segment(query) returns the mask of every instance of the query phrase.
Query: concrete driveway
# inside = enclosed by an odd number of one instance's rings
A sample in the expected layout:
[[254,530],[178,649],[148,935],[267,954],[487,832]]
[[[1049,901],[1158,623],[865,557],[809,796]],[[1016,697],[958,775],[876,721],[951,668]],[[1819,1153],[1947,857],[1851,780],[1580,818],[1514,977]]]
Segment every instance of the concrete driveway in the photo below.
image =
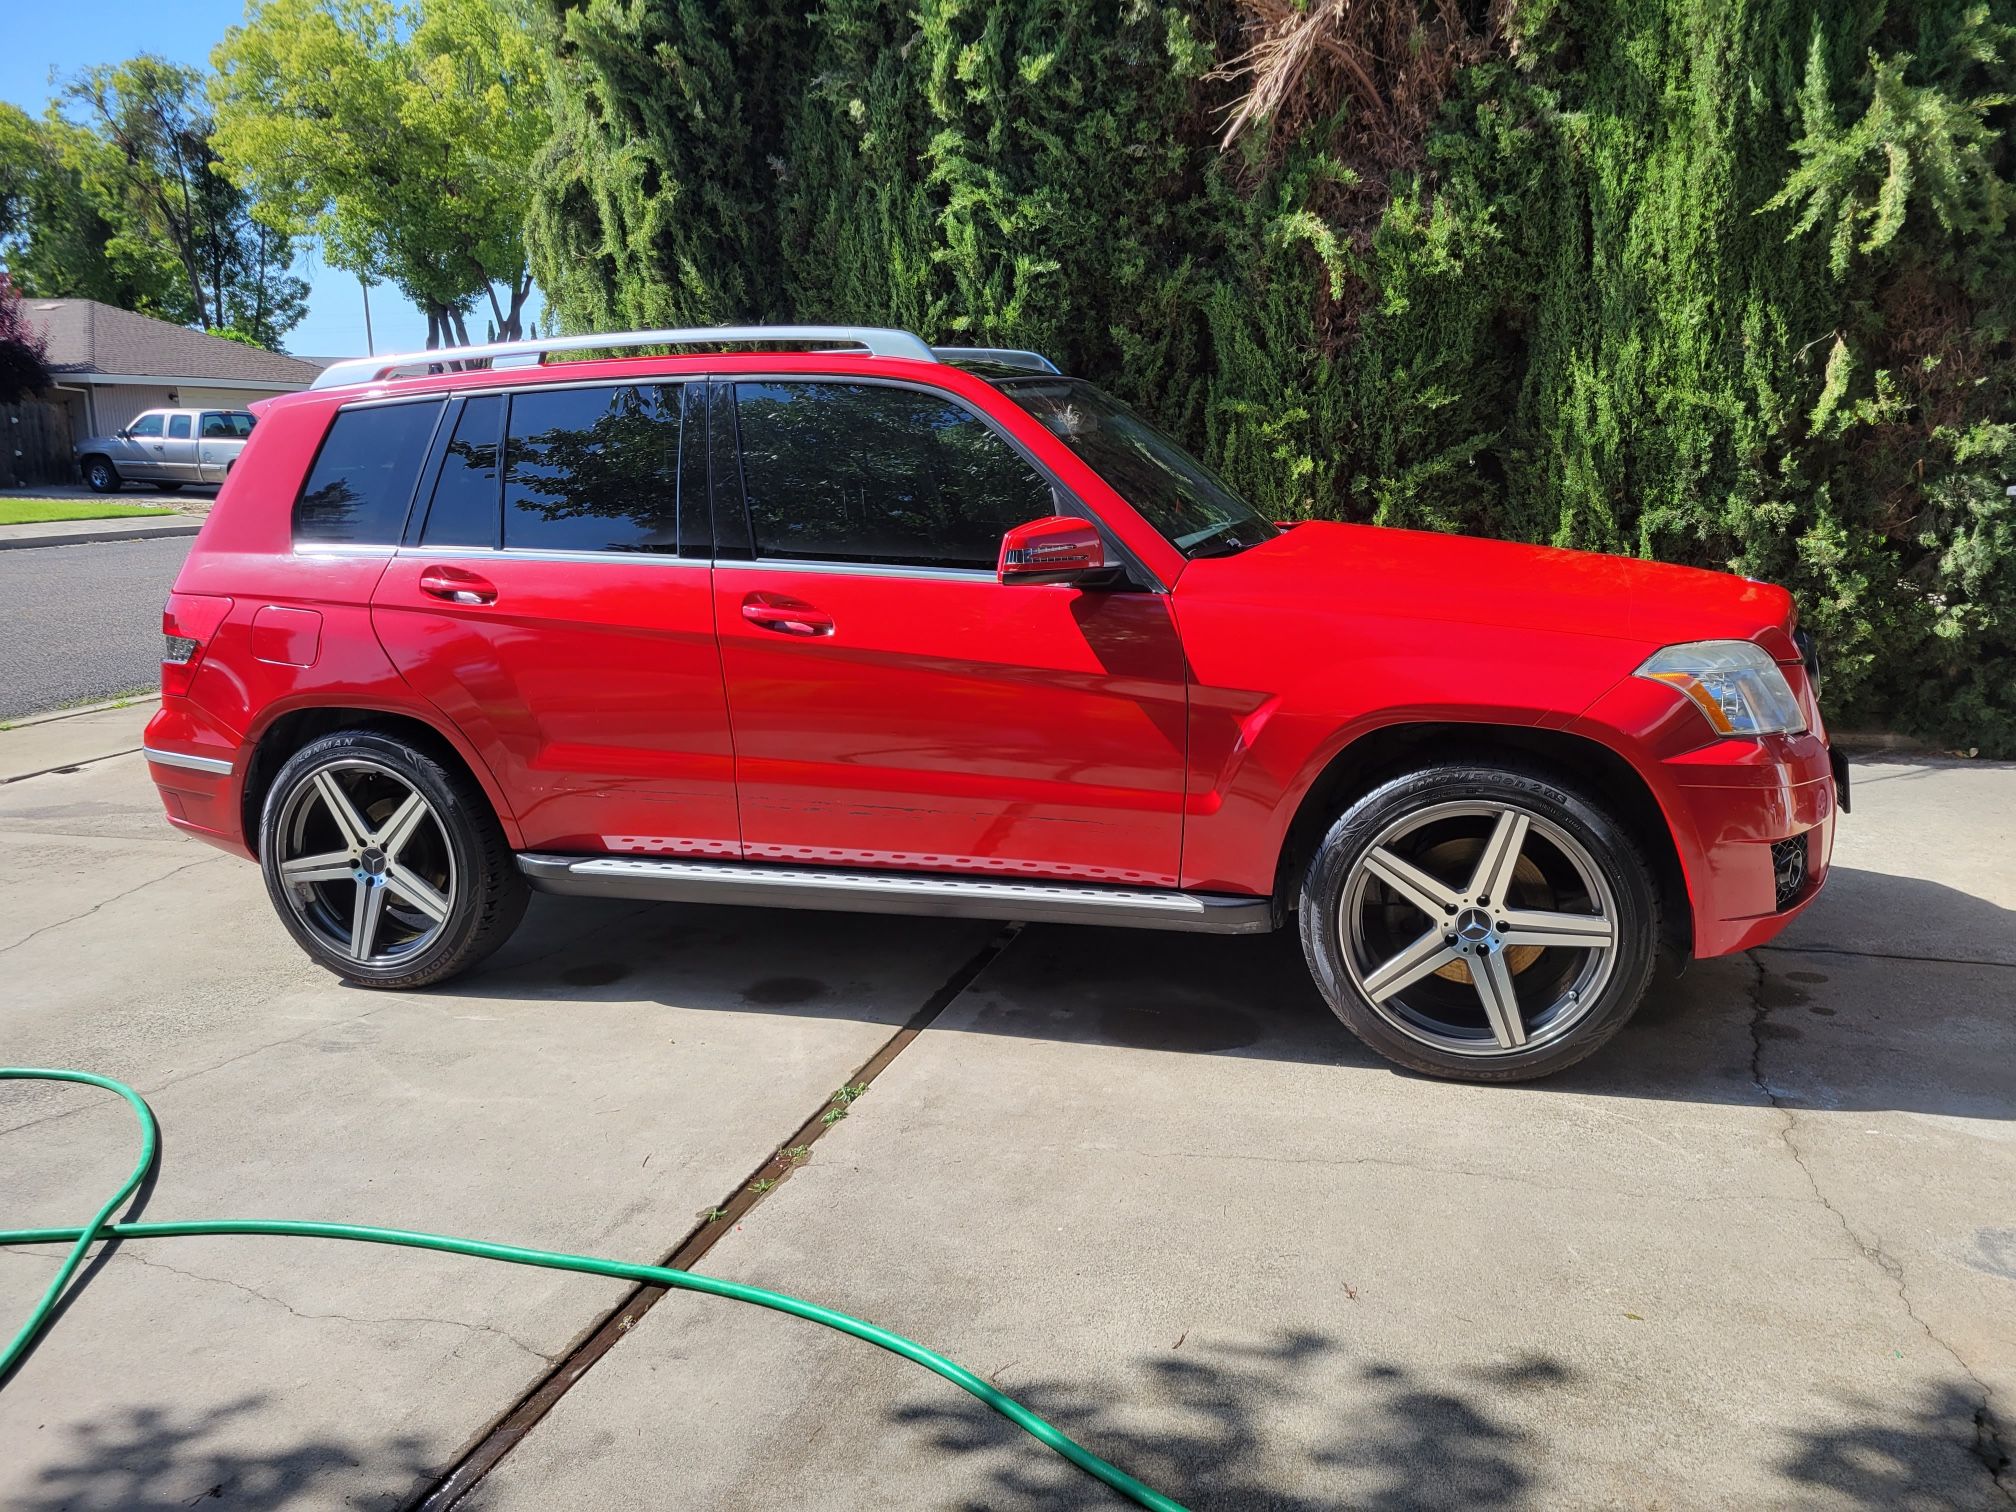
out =
[[[700,1268],[856,1311],[954,1355],[1152,1484],[1195,1507],[2006,1507],[2016,1327],[2016,768],[1861,764],[1833,888],[1782,946],[1689,970],[1595,1061],[1535,1087],[1461,1088],[1397,1074],[1355,1047],[1313,996],[1289,938],[1232,941],[1032,927],[1003,942],[988,926],[538,900],[523,934],[480,975],[425,996],[375,997],[309,968],[269,915],[255,870],[168,833],[136,755],[83,758],[133,744],[131,711],[76,720],[63,770],[0,786],[0,988],[7,1060],[90,1067],[135,1081],[161,1113],[167,1144],[148,1217],[275,1215],[373,1221],[656,1261],[676,1248],[880,1050],[887,1069],[772,1192],[718,1226]],[[615,1283],[365,1247],[258,1238],[121,1245],[0,1398],[0,1502],[17,1507],[395,1506],[422,1498],[475,1449],[495,1468],[452,1482],[465,1508],[1101,1507],[1120,1502],[915,1366],[805,1323],[683,1293],[624,1310],[589,1369],[573,1352],[626,1298]],[[0,1087],[0,1222],[75,1223],[131,1162],[130,1117],[113,1100],[71,1088]],[[17,1316],[56,1263],[50,1251],[0,1251],[0,1309]],[[55,765],[42,748],[0,746],[0,775]],[[488,1430],[544,1382],[546,1410]]]

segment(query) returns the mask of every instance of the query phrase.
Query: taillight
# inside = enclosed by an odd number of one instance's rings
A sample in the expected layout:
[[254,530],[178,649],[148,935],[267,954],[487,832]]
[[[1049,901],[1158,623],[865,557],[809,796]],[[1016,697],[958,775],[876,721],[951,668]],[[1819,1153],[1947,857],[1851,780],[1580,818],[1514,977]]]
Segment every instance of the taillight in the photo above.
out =
[[186,695],[206,647],[233,607],[233,600],[227,597],[180,593],[170,593],[163,610],[162,626],[166,644],[162,664],[162,688],[164,695]]

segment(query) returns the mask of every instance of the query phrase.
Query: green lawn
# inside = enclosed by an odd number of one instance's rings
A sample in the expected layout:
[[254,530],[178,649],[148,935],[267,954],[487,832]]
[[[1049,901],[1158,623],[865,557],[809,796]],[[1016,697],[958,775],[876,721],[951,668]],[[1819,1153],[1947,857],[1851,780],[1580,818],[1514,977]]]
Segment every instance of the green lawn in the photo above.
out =
[[70,499],[0,497],[0,524],[18,524],[167,515],[174,513],[173,509],[154,506],[107,503]]

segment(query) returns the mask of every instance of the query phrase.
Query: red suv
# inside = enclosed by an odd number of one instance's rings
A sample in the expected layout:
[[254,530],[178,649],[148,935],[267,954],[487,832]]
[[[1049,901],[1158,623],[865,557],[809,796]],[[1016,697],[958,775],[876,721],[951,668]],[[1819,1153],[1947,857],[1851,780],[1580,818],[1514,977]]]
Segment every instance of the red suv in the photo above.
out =
[[270,401],[167,601],[163,701],[145,750],[172,824],[260,863],[279,918],[315,960],[359,985],[416,988],[470,968],[510,934],[530,891],[1244,933],[1296,924],[1318,986],[1347,1027],[1392,1061],[1443,1076],[1501,1082],[1549,1073],[1597,1049],[1635,1009],[1660,949],[1716,957],[1768,940],[1812,899],[1824,878],[1847,769],[1824,739],[1812,658],[1783,589],[1722,574],[1494,541],[1327,523],[1273,524],[1124,404],[1029,352],[932,348],[908,333],[824,326],[611,334],[337,364],[311,391]]

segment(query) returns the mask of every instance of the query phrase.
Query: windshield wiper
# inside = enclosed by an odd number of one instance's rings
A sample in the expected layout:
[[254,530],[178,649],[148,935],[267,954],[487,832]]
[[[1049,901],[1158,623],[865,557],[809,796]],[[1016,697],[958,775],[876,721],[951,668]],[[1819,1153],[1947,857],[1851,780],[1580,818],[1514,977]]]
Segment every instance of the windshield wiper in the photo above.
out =
[[1239,522],[1228,522],[1212,530],[1193,544],[1186,554],[1192,559],[1215,558],[1237,554],[1258,543],[1242,540],[1238,534]]

